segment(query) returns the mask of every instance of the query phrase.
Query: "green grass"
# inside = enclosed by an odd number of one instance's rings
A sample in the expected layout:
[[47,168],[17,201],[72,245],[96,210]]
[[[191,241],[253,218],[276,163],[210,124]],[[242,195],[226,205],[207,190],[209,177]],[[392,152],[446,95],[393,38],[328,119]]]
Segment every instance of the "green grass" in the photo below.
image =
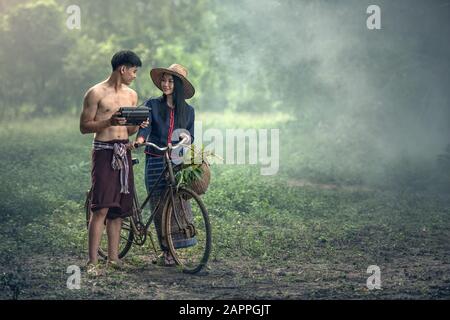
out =
[[202,121],[206,127],[220,128],[224,129],[229,128],[231,129],[236,128],[250,128],[263,129],[278,128],[288,122],[293,120],[292,116],[286,113],[279,112],[273,113],[261,113],[256,116],[252,113],[239,113],[228,111],[222,113],[212,112],[203,112],[196,115],[196,121]]
[[[233,166],[217,165],[212,167],[212,180],[209,190],[203,198],[209,210],[213,232],[212,264],[248,262],[249,267],[261,265],[267,268],[302,268],[319,264],[331,269],[321,274],[324,278],[333,276],[333,266],[354,266],[364,276],[365,269],[372,264],[385,264],[395,269],[398,259],[406,257],[405,263],[413,263],[419,257],[435,256],[443,266],[450,264],[448,238],[450,227],[449,197],[417,193],[394,192],[381,189],[356,190],[341,188],[329,189],[321,185],[293,186],[288,183],[293,178],[287,174],[272,176],[260,176],[258,166]],[[62,117],[51,119],[34,119],[29,121],[2,123],[0,133],[3,137],[0,173],[1,222],[0,245],[0,284],[9,289],[7,297],[11,297],[14,290],[33,292],[38,296],[45,294],[45,289],[37,289],[27,277],[28,259],[41,255],[48,257],[73,256],[85,258],[87,254],[87,240],[83,201],[90,184],[90,145],[92,137],[79,134],[77,119]],[[148,245],[143,248],[133,248],[128,257],[129,261],[139,267],[146,265],[141,258],[150,250]],[[140,152],[141,163],[135,170],[137,187],[140,194],[144,193],[143,172],[144,155]],[[445,276],[435,274],[434,285],[443,290],[439,297],[445,296]],[[336,279],[337,295],[348,296],[348,284]],[[241,119],[235,122],[228,116],[222,128],[245,126]],[[265,115],[251,123],[259,128],[269,124],[270,116]],[[220,114],[208,114],[209,126],[213,125],[221,118]],[[429,296],[433,289],[413,284],[412,287]],[[424,262],[417,274],[422,275],[433,270]],[[280,125],[287,119],[282,116],[275,116]],[[284,172],[290,172],[285,163]],[[341,273],[338,278],[347,279]],[[96,294],[87,292],[86,297]]]

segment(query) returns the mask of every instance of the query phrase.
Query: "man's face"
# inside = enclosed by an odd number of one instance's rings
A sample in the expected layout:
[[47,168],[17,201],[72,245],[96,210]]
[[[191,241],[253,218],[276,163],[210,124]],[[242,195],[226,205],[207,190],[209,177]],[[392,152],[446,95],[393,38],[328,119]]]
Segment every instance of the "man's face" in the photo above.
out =
[[130,85],[137,75],[137,72],[138,68],[134,66],[134,67],[121,66],[121,72],[122,80],[125,84]]

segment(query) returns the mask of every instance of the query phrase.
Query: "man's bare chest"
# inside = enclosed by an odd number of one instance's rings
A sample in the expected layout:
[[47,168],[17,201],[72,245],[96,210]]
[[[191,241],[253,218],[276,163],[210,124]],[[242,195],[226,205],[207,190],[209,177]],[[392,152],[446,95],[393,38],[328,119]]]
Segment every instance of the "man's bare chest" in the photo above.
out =
[[116,112],[120,107],[127,106],[131,106],[133,102],[132,99],[131,95],[127,94],[109,94],[102,98],[99,102],[98,107],[98,112],[96,113],[107,114],[112,114]]

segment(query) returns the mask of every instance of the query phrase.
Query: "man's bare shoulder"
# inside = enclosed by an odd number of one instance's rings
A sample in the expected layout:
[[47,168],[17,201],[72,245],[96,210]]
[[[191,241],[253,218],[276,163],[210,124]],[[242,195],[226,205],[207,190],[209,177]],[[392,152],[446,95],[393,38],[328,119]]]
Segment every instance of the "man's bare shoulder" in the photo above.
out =
[[85,99],[90,100],[95,100],[99,101],[100,99],[106,95],[107,91],[107,87],[104,82],[100,83],[99,83],[93,86],[87,90],[85,95]]
[[136,104],[138,100],[138,95],[136,91],[131,88],[127,87],[125,88],[125,92],[129,95],[132,100],[133,103]]
[[126,87],[125,89],[127,93],[128,93],[133,96],[137,97],[137,92],[133,89],[129,87]]

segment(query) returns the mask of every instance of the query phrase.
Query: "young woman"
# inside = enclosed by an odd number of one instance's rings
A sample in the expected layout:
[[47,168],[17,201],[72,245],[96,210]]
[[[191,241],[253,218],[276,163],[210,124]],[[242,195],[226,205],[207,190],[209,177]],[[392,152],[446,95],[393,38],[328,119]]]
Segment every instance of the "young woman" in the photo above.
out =
[[[151,108],[150,126],[140,129],[137,135],[136,142],[140,144],[149,141],[161,147],[165,147],[169,143],[178,143],[184,133],[189,136],[191,144],[194,139],[194,125],[195,113],[194,108],[186,103],[185,99],[191,98],[195,92],[194,88],[187,78],[188,73],[186,68],[178,64],[173,64],[167,68],[156,68],[151,70],[150,75],[153,82],[162,92],[162,96],[149,99],[145,105]],[[146,147],[145,182],[148,193],[163,170],[163,152],[151,147]],[[155,215],[155,225],[158,235],[158,239],[163,253],[158,262],[164,265],[169,266],[175,265],[175,261],[168,251],[168,249],[161,240],[161,210]],[[151,210],[153,211],[166,186],[167,182],[163,178],[153,192],[154,195],[150,201]],[[173,244],[177,247],[187,247],[195,244],[195,238],[189,239],[180,239]],[[180,134],[180,130],[185,132]]]

